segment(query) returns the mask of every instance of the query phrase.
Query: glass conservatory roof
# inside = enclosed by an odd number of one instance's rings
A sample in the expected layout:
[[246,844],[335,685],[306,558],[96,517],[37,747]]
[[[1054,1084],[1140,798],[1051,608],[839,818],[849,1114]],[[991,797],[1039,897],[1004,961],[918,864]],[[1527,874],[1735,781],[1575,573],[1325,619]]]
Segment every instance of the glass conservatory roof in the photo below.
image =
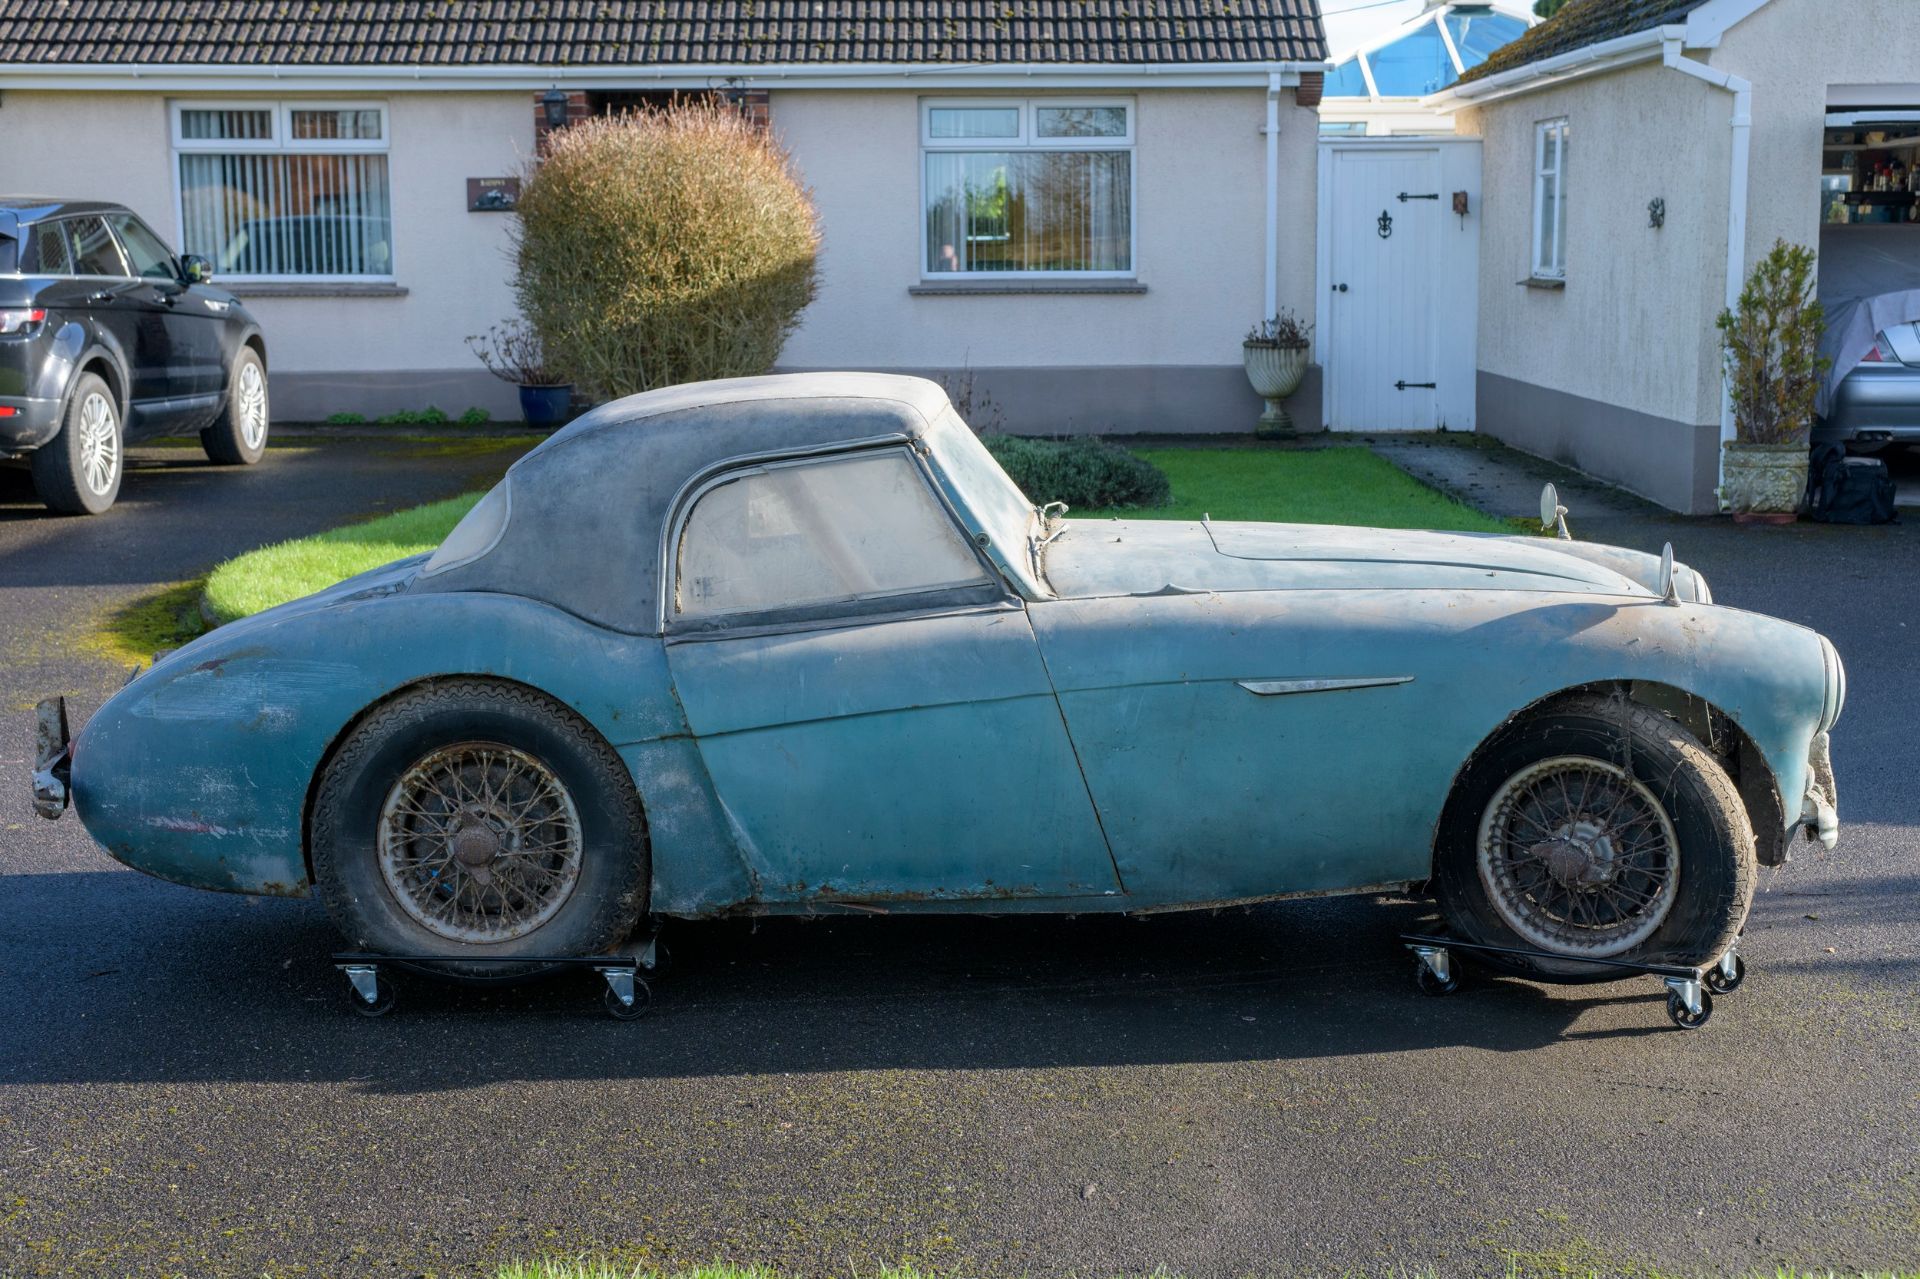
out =
[[1453,85],[1464,70],[1481,63],[1494,50],[1523,34],[1530,25],[1525,19],[1494,11],[1490,4],[1455,4],[1436,8],[1416,17],[1388,42],[1340,62],[1327,76],[1324,94],[1330,98],[1419,98]]

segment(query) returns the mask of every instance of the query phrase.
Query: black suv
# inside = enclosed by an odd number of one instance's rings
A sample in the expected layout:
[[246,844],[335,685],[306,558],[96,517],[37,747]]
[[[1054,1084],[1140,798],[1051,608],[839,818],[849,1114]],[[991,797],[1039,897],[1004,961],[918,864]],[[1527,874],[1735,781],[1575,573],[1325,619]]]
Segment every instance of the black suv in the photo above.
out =
[[211,263],[199,256],[176,257],[144,222],[123,206],[111,203],[0,197],[0,458],[28,456],[36,491],[57,512],[97,514],[111,506],[120,489],[125,443],[142,437],[198,431],[208,458],[220,464],[253,464],[264,454],[269,421],[264,341],[258,323],[232,295],[210,287]]

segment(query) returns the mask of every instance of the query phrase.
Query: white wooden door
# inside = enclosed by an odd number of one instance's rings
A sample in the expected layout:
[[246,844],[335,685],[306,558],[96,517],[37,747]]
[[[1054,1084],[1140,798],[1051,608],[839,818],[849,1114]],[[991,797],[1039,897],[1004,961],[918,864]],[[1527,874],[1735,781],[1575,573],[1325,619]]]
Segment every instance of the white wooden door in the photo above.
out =
[[[1440,148],[1415,146],[1332,148],[1326,246],[1324,366],[1328,385],[1327,422],[1331,429],[1382,431],[1431,430],[1443,425],[1438,391],[1443,377],[1473,377],[1473,369],[1441,369],[1438,355],[1445,345],[1436,332],[1445,222],[1454,217],[1449,194],[1441,190]],[[1459,322],[1474,324],[1470,313]]]

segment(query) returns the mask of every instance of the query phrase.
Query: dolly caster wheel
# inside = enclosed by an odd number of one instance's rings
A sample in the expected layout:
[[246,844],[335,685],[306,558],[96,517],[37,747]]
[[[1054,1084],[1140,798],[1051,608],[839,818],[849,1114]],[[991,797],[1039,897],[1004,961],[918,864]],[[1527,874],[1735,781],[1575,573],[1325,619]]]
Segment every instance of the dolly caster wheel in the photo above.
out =
[[1706,989],[1699,993],[1699,1007],[1697,1012],[1692,1011],[1681,994],[1676,991],[1670,992],[1667,1003],[1667,1014],[1677,1027],[1688,1030],[1696,1029],[1705,1025],[1711,1017],[1713,1006],[1712,996]]
[[398,989],[397,984],[389,977],[379,976],[375,970],[369,968],[360,970],[347,969],[349,981],[347,996],[349,1005],[356,1014],[370,1018],[384,1016],[396,1005]]
[[1415,958],[1414,975],[1416,989],[1422,994],[1433,997],[1450,995],[1459,988],[1459,978],[1444,961],[1441,966],[1446,975],[1436,970],[1434,963],[1425,956]]
[[1723,995],[1732,993],[1741,986],[1746,975],[1745,963],[1736,954],[1704,973],[1704,983],[1711,992]]
[[607,983],[602,993],[603,1006],[609,1015],[618,1020],[632,1020],[646,1014],[651,1004],[651,990],[645,982],[636,978],[631,968],[600,970]]

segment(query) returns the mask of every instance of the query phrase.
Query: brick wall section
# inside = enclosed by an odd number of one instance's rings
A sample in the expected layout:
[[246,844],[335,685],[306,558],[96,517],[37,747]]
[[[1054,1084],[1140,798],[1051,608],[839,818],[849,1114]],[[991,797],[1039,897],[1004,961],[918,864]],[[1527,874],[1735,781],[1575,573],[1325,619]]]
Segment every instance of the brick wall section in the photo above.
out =
[[1300,77],[1300,81],[1296,94],[1297,105],[1302,108],[1318,107],[1321,103],[1324,89],[1324,72],[1303,72]]

